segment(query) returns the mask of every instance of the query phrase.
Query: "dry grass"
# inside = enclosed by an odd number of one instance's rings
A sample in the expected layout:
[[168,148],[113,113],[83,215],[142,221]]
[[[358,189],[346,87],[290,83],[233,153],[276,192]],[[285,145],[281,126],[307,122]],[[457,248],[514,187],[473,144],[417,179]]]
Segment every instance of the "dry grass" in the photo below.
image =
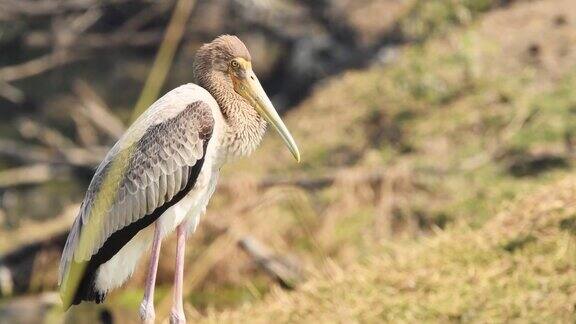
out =
[[489,322],[493,323],[513,321],[548,322],[571,322],[576,314],[576,178],[571,177],[519,200],[480,230],[473,230],[465,226],[456,226],[438,233],[432,238],[422,239],[417,242],[396,242],[374,247],[372,254],[359,264],[343,270],[336,266],[328,267],[314,279],[295,293],[276,291],[263,301],[231,311],[209,313],[204,322],[240,322],[265,323],[272,319],[278,323],[301,322],[418,322],[424,321]]
[[[323,85],[298,109],[288,116],[288,123],[303,147],[304,164],[296,168],[277,139],[269,138],[253,160],[240,162],[229,170],[244,170],[258,180],[264,174],[282,176],[305,174],[311,177],[352,165],[358,173],[386,165],[386,171],[382,183],[351,184],[344,178],[340,184],[319,192],[308,192],[300,203],[307,212],[299,214],[281,203],[254,216],[282,215],[277,221],[282,225],[294,218],[305,220],[306,232],[290,226],[271,229],[262,239],[305,256],[314,264],[313,271],[319,277],[294,294],[277,292],[264,301],[221,313],[212,309],[209,320],[220,320],[265,322],[271,319],[287,322],[311,320],[338,321],[503,321],[520,318],[568,320],[574,316],[573,247],[573,237],[553,225],[541,228],[531,236],[507,237],[492,219],[509,201],[565,176],[572,170],[573,157],[568,139],[576,131],[572,108],[576,103],[572,90],[576,84],[572,36],[574,4],[570,1],[539,1],[522,3],[487,14],[477,23],[438,39],[404,49],[398,61],[391,65],[348,73]],[[521,200],[515,209],[497,218],[525,220]],[[550,201],[542,201],[531,206],[542,206],[557,224],[563,216],[546,209]],[[542,49],[533,57],[530,50],[535,43]],[[431,232],[439,234],[423,239],[419,234]],[[330,259],[339,266],[325,268]],[[509,25],[506,33],[500,33],[507,20]],[[514,246],[523,244],[528,243],[517,253]],[[558,26],[558,17],[563,17],[567,20]],[[512,43],[505,35],[513,35]],[[568,189],[568,180],[561,185]]]
[[[238,249],[227,249],[217,258],[211,258],[211,243],[219,241],[224,229],[239,223],[244,230],[278,251],[287,251],[298,256],[311,272],[322,278],[293,295],[281,294],[281,299],[296,303],[302,298],[311,305],[302,306],[302,313],[318,306],[314,316],[330,318],[355,318],[382,299],[401,308],[366,314],[375,318],[408,320],[442,318],[465,319],[478,318],[490,308],[469,308],[472,302],[489,291],[476,291],[462,284],[473,275],[467,272],[478,269],[480,280],[492,280],[488,275],[514,260],[509,253],[487,245],[487,239],[480,230],[507,201],[563,177],[572,169],[573,158],[565,142],[566,136],[576,131],[571,109],[576,103],[576,98],[570,90],[576,86],[575,72],[569,56],[558,55],[555,60],[564,67],[559,74],[540,64],[516,68],[505,64],[509,60],[524,60],[526,47],[539,34],[556,35],[554,21],[559,13],[568,12],[574,5],[569,1],[542,1],[548,7],[541,16],[521,22],[516,20],[532,12],[530,1],[487,15],[478,23],[444,37],[403,49],[398,61],[391,65],[346,73],[320,86],[309,99],[287,116],[287,123],[301,146],[304,162],[297,166],[276,136],[271,134],[253,157],[226,167],[222,179],[228,182],[227,190],[219,192],[198,232],[191,238],[188,269],[204,269],[201,282],[194,278],[195,288],[188,299],[202,312],[212,309],[211,316],[218,316],[216,311],[259,300],[271,284]],[[330,187],[309,191],[285,187],[262,190],[255,185],[264,179],[300,176],[312,178],[327,174],[338,174],[338,180]],[[516,47],[505,52],[492,50],[507,42],[505,38],[495,38],[487,22],[505,15],[515,20],[517,29],[530,28],[531,34],[517,33]],[[499,290],[502,299],[483,301],[487,307],[496,308],[514,300],[505,296],[508,288],[523,296],[530,291],[527,281],[535,278],[531,272],[512,287]],[[256,318],[264,319],[286,316],[286,321],[304,316],[299,312],[282,315],[283,304],[272,296],[268,304],[256,304],[254,311],[272,310]],[[327,263],[335,263],[347,273],[357,272],[358,277],[346,276],[332,293],[328,287],[337,285],[321,275]],[[426,287],[413,293],[403,285],[410,271],[420,273]],[[385,166],[382,181],[358,181],[358,174],[380,170]],[[140,295],[133,290],[128,295],[118,292],[127,307],[136,307]],[[161,281],[171,282],[172,264],[162,265]],[[368,292],[369,285],[353,287],[358,280],[381,283]],[[337,298],[349,301],[349,307],[337,311],[329,305],[339,305]],[[442,228],[448,228],[438,238],[421,239]],[[308,296],[307,289],[318,289],[327,294],[325,303],[323,294]],[[135,289],[142,285],[141,274],[129,284]],[[165,256],[169,259],[173,249],[166,243]],[[470,254],[470,260],[463,263],[457,259]],[[501,73],[494,72],[494,66],[503,66]],[[410,303],[419,299],[428,301],[421,304]],[[464,299],[460,302],[451,301],[454,296]],[[346,291],[359,291],[347,297]]]

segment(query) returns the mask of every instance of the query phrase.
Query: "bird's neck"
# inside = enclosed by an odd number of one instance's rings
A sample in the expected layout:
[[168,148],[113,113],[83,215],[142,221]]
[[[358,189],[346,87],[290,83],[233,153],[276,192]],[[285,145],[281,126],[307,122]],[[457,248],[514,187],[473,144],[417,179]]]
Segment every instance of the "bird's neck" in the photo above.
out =
[[218,72],[213,72],[198,80],[199,85],[206,89],[216,100],[224,117],[226,124],[226,128],[222,146],[227,157],[235,157],[246,156],[252,153],[258,146],[262,139],[266,129],[266,122],[246,100],[234,91],[232,81],[225,74]]

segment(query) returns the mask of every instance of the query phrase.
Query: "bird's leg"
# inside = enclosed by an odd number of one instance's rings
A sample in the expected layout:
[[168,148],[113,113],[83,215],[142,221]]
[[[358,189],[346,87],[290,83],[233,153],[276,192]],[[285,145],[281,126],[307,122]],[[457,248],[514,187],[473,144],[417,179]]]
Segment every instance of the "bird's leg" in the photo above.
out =
[[174,324],[176,323],[180,324],[186,322],[183,306],[183,290],[182,292],[183,285],[185,246],[187,231],[186,221],[177,226],[177,239],[176,260],[174,281],[173,302],[170,317],[170,323]]
[[161,238],[160,227],[158,223],[155,224],[153,243],[152,246],[152,250],[146,282],[144,297],[140,307],[140,316],[143,323],[154,323],[155,319],[154,300],[154,292],[161,246]]

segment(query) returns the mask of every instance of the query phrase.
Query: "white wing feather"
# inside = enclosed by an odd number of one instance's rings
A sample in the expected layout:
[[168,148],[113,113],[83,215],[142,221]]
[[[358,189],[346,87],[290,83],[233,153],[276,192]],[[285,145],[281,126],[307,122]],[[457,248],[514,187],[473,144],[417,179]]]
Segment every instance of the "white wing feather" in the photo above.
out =
[[98,168],[90,184],[65,246],[60,266],[60,280],[61,282],[71,261],[80,262],[89,260],[104,244],[113,233],[137,221],[171,200],[195,179],[189,179],[192,169],[205,153],[205,148],[214,127],[214,119],[209,105],[214,103],[197,100],[205,94],[188,96],[197,101],[183,101],[182,91],[191,91],[182,87],[173,90],[154,104],[134,123],[110,151]]

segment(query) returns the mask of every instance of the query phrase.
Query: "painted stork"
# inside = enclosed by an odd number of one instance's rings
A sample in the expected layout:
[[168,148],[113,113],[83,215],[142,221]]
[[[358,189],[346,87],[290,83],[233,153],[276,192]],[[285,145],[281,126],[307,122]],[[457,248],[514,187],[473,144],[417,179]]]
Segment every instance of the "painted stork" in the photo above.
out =
[[142,253],[152,246],[144,296],[140,309],[141,320],[152,323],[155,317],[153,296],[161,244],[164,237],[176,229],[177,237],[173,298],[170,321],[174,323],[185,323],[182,290],[185,242],[187,235],[195,230],[215,189],[220,168],[230,158],[249,155],[260,144],[268,122],[276,129],[297,161],[300,155],[294,140],[274,108],[252,69],[250,52],[237,36],[224,35],[202,46],[197,52],[193,66],[193,74],[197,84],[187,84],[174,89],[152,104],[134,123],[110,150],[95,172],[65,245],[60,265],[59,281],[64,308],[86,301],[102,302],[110,290],[120,286],[131,276]]

